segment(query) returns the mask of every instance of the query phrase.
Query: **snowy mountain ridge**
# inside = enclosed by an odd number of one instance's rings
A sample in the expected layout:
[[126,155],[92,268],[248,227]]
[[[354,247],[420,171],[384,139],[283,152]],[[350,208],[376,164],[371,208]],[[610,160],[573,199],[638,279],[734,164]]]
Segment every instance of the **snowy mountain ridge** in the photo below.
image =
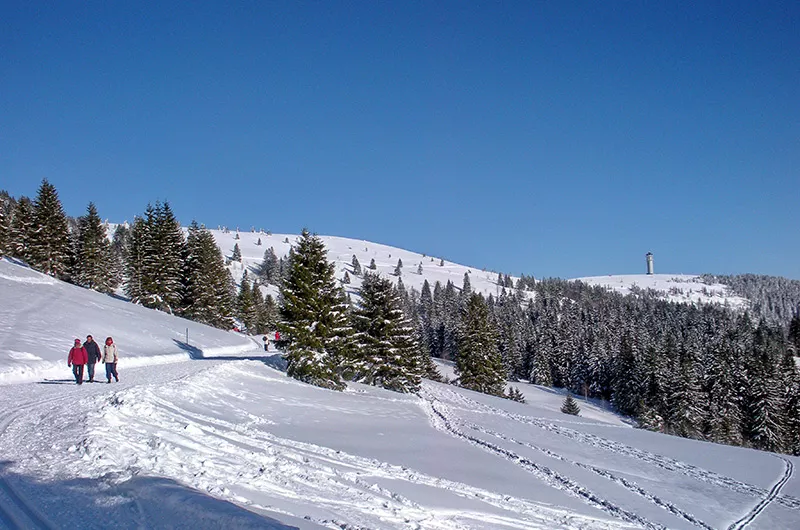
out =
[[[361,279],[354,275],[351,264],[354,254],[365,271],[373,258],[376,265],[375,271],[397,283],[401,280],[406,288],[420,291],[426,279],[432,289],[437,281],[444,285],[450,280],[458,289],[462,287],[465,273],[469,276],[471,289],[486,296],[498,296],[504,288],[498,280],[499,273],[456,263],[440,258],[369,241],[335,236],[319,236],[326,246],[329,260],[335,264],[336,277],[341,280],[347,270],[352,283],[345,289],[353,294],[360,285]],[[700,275],[670,274],[629,274],[573,278],[589,285],[604,287],[625,295],[633,293],[638,289],[650,290],[660,297],[671,302],[697,304],[718,304],[740,310],[747,308],[749,304],[747,300],[732,293],[728,285],[704,283]],[[287,256],[291,245],[298,236],[290,234],[272,234],[264,232],[239,232],[216,229],[210,230],[225,257],[232,257],[234,245],[238,244],[242,255],[242,263],[233,262],[228,266],[238,282],[246,269],[252,275],[263,260],[264,251],[272,246],[278,258]],[[399,259],[403,261],[402,276],[393,275]],[[519,277],[509,275],[515,286]],[[273,285],[268,291],[277,295],[277,290]],[[522,291],[529,297],[534,293]]]

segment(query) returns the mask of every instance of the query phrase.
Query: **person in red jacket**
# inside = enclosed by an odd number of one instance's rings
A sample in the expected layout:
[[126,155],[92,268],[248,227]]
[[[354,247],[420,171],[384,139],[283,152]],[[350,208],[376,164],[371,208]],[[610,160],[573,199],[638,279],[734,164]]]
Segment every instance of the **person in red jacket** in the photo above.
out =
[[74,345],[69,352],[68,359],[68,367],[72,366],[74,376],[78,385],[83,384],[83,377],[84,367],[88,362],[88,355],[85,349],[82,347],[80,339],[75,339]]

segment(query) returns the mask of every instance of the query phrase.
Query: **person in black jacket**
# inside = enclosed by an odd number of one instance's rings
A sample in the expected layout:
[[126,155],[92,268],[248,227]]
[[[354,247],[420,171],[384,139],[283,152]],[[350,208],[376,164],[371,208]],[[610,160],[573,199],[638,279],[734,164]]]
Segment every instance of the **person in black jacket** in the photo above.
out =
[[95,364],[101,360],[101,353],[98,344],[94,341],[92,336],[88,335],[83,345],[83,346],[87,353],[88,359],[87,367],[88,371],[89,382],[94,382]]

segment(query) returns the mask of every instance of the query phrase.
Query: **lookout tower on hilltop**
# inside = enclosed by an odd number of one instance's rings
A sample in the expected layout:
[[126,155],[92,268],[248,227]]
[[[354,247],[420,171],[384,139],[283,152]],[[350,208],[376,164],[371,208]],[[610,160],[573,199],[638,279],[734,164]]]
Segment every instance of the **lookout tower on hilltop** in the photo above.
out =
[[654,274],[654,270],[653,255],[650,251],[646,255],[646,259],[647,273],[648,275],[652,275]]

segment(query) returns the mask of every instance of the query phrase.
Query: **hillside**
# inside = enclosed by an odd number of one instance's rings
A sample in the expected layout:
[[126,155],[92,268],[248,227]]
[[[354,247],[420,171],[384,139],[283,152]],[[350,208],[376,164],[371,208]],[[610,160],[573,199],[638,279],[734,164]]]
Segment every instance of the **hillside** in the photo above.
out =
[[[7,404],[0,412],[0,443],[5,448],[0,469],[0,526],[15,528],[286,528],[430,529],[793,528],[800,524],[800,481],[794,476],[798,458],[677,438],[631,428],[621,418],[581,399],[582,417],[565,416],[558,411],[563,394],[548,388],[518,383],[529,403],[521,404],[427,381],[418,397],[350,383],[344,393],[309,386],[286,377],[279,358],[256,350],[244,351],[248,338],[198,325],[189,330],[200,349],[239,353],[240,357],[206,359],[202,354],[175,356],[183,320],[58,282],[9,262],[1,262],[0,297],[15,303],[3,304],[0,337],[5,350],[48,358],[66,354],[58,345],[91,325],[94,335],[115,334],[121,345],[120,384],[73,385],[65,365],[51,379],[0,386],[0,401]],[[186,361],[152,365],[161,355]],[[147,361],[137,368],[129,361],[134,354]],[[88,316],[75,308],[91,308]]]
[[575,278],[574,281],[580,281],[589,285],[605,287],[621,294],[626,295],[634,293],[638,290],[648,291],[665,300],[677,303],[704,304],[714,304],[732,308],[736,310],[742,310],[750,307],[750,302],[746,299],[737,295],[727,286],[720,283],[709,281],[698,275],[668,274],[634,274],[630,275],[613,275]]
[[[352,282],[347,288],[348,292],[355,292],[360,285],[360,278],[353,276],[352,259],[356,256],[363,270],[367,270],[371,260],[375,260],[376,267],[375,271],[397,283],[400,278],[406,288],[420,290],[426,278],[432,289],[437,281],[444,285],[450,280],[458,289],[462,287],[465,273],[469,275],[472,289],[485,295],[498,294],[502,288],[498,284],[498,273],[454,263],[447,260],[377,243],[334,236],[319,236],[326,246],[329,261],[335,264],[336,276],[340,281],[348,270]],[[294,234],[267,234],[263,232],[242,232],[218,230],[210,230],[226,258],[232,256],[234,245],[238,244],[242,255],[241,265],[234,263],[230,267],[237,282],[245,269],[252,275],[263,259],[265,250],[272,247],[279,258],[287,256],[291,245],[298,236]],[[393,275],[399,259],[403,261],[402,276]],[[421,264],[423,273],[418,273]]]

